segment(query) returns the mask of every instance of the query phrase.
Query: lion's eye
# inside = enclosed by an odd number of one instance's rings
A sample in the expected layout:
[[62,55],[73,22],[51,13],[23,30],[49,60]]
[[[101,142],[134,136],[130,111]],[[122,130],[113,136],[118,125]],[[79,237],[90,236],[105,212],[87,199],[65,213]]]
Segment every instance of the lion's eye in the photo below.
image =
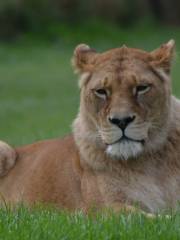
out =
[[142,85],[138,85],[135,90],[136,94],[143,94],[149,91],[151,87],[150,85],[144,85],[146,84]]
[[108,94],[106,90],[104,89],[96,89],[95,91],[95,95],[101,98],[106,99],[106,98]]

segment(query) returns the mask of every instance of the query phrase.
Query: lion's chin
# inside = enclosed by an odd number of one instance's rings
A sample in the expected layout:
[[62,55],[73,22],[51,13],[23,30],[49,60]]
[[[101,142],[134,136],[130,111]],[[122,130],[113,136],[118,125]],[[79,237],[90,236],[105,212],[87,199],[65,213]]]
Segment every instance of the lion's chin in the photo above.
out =
[[134,158],[138,156],[143,150],[143,144],[139,142],[134,141],[130,141],[126,140],[127,141],[123,141],[115,143],[111,145],[108,145],[106,151],[108,155],[114,159],[118,159],[127,160],[130,158]]

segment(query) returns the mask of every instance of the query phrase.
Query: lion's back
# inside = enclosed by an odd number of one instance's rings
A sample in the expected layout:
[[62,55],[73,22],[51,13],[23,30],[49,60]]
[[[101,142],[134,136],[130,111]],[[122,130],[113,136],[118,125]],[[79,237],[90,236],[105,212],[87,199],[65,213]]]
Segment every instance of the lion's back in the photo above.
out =
[[27,201],[31,203],[37,202],[53,203],[71,209],[77,208],[81,202],[80,179],[81,169],[78,163],[79,159],[78,153],[72,136],[68,136],[63,139],[55,139],[43,141],[17,148],[18,157],[16,165],[8,175],[0,183],[0,189],[7,200],[11,199],[12,202]]

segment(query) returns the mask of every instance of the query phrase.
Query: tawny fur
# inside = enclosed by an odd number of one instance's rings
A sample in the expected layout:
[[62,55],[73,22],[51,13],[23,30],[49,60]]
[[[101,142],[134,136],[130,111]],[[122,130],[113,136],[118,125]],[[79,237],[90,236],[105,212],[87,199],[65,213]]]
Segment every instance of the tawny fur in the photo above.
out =
[[[82,45],[76,48],[73,61],[75,67],[81,75],[80,83],[81,93],[80,110],[76,119],[73,124],[73,134],[61,140],[59,139],[45,141],[22,147],[16,149],[18,156],[16,166],[0,182],[0,193],[7,202],[16,203],[20,202],[31,203],[39,202],[51,203],[63,208],[74,210],[81,209],[85,211],[94,206],[98,208],[109,207],[115,209],[132,209],[136,204],[146,212],[153,213],[170,208],[176,209],[180,196],[180,102],[171,95],[170,68],[175,42],[171,41],[150,53],[141,50],[124,47],[111,50],[101,54],[91,50],[88,46]],[[113,113],[120,117],[135,113],[136,119],[128,126],[126,134],[130,137],[144,140],[144,145],[138,145],[140,150],[133,149],[131,143],[124,145],[130,152],[118,146],[114,147],[113,142],[118,139],[121,134],[119,129],[107,120]],[[151,89],[139,97],[135,93],[135,87],[143,82],[151,84]],[[95,94],[95,90],[102,87],[108,89],[108,96],[102,100]],[[115,150],[107,152],[107,146],[111,146]]]
[[6,143],[2,141],[0,141],[0,177],[2,177],[7,174],[10,169],[14,166],[16,159],[16,153],[14,149]]

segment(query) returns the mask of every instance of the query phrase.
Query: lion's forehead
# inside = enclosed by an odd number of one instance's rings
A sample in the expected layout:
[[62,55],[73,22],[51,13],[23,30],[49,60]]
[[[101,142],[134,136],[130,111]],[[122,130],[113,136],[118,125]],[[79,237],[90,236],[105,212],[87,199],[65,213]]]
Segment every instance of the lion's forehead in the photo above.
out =
[[150,60],[147,54],[143,52],[135,50],[129,50],[127,47],[125,50],[119,49],[112,50],[109,52],[98,55],[98,59],[97,57],[96,62],[94,69],[95,74],[96,73],[100,72],[102,74],[107,75],[105,74],[114,75],[123,75],[123,73],[132,72],[136,73],[134,74],[142,73],[145,71],[149,70],[149,66]]
[[143,60],[135,59],[125,58],[122,60],[115,59],[115,60],[110,59],[110,60],[100,64],[97,66],[93,74],[93,79],[94,77],[95,82],[99,83],[104,86],[121,84],[123,83],[126,85],[131,85],[135,84],[140,81],[143,80],[150,78],[151,75],[152,77],[152,73],[147,63],[142,61]]
[[108,51],[102,53],[98,55],[97,61],[101,61],[114,60],[119,60],[121,61],[125,59],[138,59],[143,61],[147,61],[151,60],[152,57],[151,56],[148,52],[138,49],[130,48],[126,47],[122,47],[120,48],[112,49]]

